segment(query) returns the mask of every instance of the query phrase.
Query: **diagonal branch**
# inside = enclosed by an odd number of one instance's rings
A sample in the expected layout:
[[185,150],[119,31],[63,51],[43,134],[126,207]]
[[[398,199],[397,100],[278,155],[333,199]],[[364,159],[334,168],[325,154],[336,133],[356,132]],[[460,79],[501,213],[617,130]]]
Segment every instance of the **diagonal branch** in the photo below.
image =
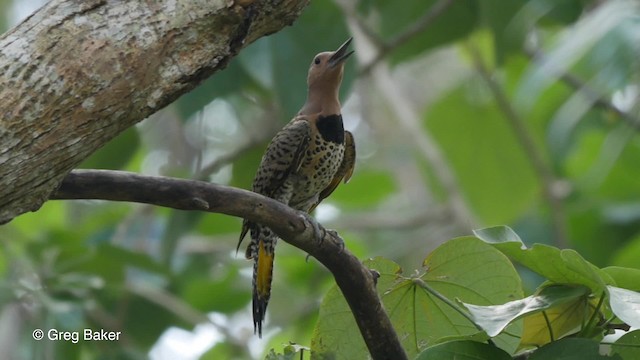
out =
[[552,169],[546,163],[543,155],[539,150],[523,119],[513,106],[505,93],[503,88],[496,80],[494,75],[483,60],[479,50],[471,43],[468,47],[472,60],[477,71],[488,87],[496,102],[529,160],[542,188],[543,195],[549,206],[551,214],[551,220],[554,231],[556,245],[560,247],[568,247],[568,231],[566,227],[566,216],[562,199],[565,194],[563,193],[561,183],[555,176]]
[[[441,0],[435,4],[419,19],[414,23],[409,26],[402,32],[398,34],[385,43],[380,43],[380,48],[375,57],[360,69],[360,74],[366,74],[390,53],[430,27],[437,18],[443,13],[453,4],[454,0]],[[369,34],[369,37],[373,40],[372,36],[373,32],[364,31]],[[360,26],[364,29],[369,29],[361,23]]]
[[[624,120],[630,127],[637,130],[640,129],[640,118],[627,111],[625,111],[614,105],[607,97],[607,95],[600,92],[587,84],[587,82],[570,72],[565,72],[558,75],[560,80],[570,87],[579,92],[596,107],[612,112],[617,116]],[[545,61],[545,55],[542,50],[536,49],[525,48],[526,55],[536,63],[539,64]]]
[[376,359],[407,359],[406,355],[377,294],[373,275],[357,258],[346,249],[342,249],[340,240],[330,232],[320,230],[325,239],[320,243],[315,240],[313,228],[308,219],[299,212],[273,199],[245,190],[200,181],[140,175],[128,172],[101,170],[74,170],[64,179],[57,191],[52,194],[51,199],[96,199],[145,203],[182,210],[214,212],[245,218],[268,226],[285,241],[309,253],[330,270],[349,305],[372,357]]

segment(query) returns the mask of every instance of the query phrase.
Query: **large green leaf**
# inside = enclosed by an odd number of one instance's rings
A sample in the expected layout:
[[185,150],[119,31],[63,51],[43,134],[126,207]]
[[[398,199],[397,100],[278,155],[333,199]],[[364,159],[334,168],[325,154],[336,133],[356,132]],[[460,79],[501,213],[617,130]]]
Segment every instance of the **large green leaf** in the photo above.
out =
[[388,173],[380,171],[366,170],[357,170],[348,184],[341,184],[335,191],[326,201],[331,202],[335,201],[342,206],[353,208],[370,208],[374,207],[382,200],[392,193],[396,187],[393,177]]
[[638,184],[637,180],[640,176],[640,169],[637,165],[640,160],[640,141],[637,137],[629,138],[626,126],[622,126],[618,131],[608,132],[603,129],[597,129],[591,128],[582,132],[580,137],[573,146],[573,150],[568,159],[566,167],[568,175],[575,180],[577,186],[584,191],[588,191],[599,198],[615,199],[621,201],[629,201],[629,194],[638,192]]
[[[468,0],[464,1],[454,1],[438,16],[432,21],[427,29],[414,35],[411,39],[401,46],[391,54],[391,61],[397,63],[404,61],[435,47],[452,43],[470,34],[477,25],[479,20],[478,1]],[[375,12],[380,20],[380,30],[382,38],[388,41],[403,33],[416,24],[423,21],[426,15],[435,4],[441,2],[437,0],[405,0],[400,7],[397,2],[386,0],[375,0],[365,9],[367,13]]]
[[473,234],[480,239],[488,243],[493,244],[497,244],[511,242],[520,243],[524,246],[521,239],[517,234],[517,233],[507,226],[496,226],[492,227],[473,230]]
[[513,52],[521,50],[526,33],[526,29],[527,23],[523,21],[517,21],[514,18],[522,8],[525,2],[521,0],[514,1],[490,0],[484,0],[479,2],[483,20],[489,27],[493,33],[497,63],[502,63],[506,56]]
[[[640,235],[636,235],[627,241],[624,245],[617,247],[616,251],[613,253],[613,257],[611,261],[612,265],[616,265],[631,268],[640,269],[640,262],[637,260],[640,259]],[[634,290],[640,290],[639,288]]]
[[[453,302],[445,303],[433,294],[433,290],[450,300],[456,299],[481,304],[499,304],[522,297],[520,278],[508,259],[490,246],[472,237],[450,240],[433,251],[424,261],[425,273],[409,278],[401,276],[401,269],[394,263],[379,259],[365,264],[381,273],[381,277],[378,281],[378,290],[381,294],[384,305],[403,344],[410,356],[415,356],[431,344],[447,339],[466,338],[479,333],[478,329],[455,308]],[[339,358],[360,358],[364,352],[364,345],[360,337],[348,336],[358,330],[340,293],[335,287],[326,296],[321,307],[319,320],[312,343],[312,349],[321,353],[332,352]],[[509,335],[496,338],[496,344],[509,352],[515,351],[521,328],[516,324],[508,329]]]
[[507,223],[513,221],[523,212],[531,206],[539,190],[538,184],[528,158],[524,153],[521,145],[516,139],[511,128],[494,102],[478,91],[473,93],[470,86],[462,86],[449,93],[431,107],[426,114],[426,124],[441,147],[456,175],[463,192],[470,205],[484,223]]
[[619,267],[617,266],[612,266],[601,269],[606,273],[614,280],[616,285],[619,287],[635,291],[640,291],[640,269]]
[[79,168],[102,169],[122,169],[130,161],[140,145],[140,138],[136,127],[130,127],[95,152],[78,166]]
[[612,286],[607,286],[609,294],[610,307],[617,317],[632,327],[636,328],[640,328],[640,293],[633,291]]
[[636,330],[628,332],[617,340],[612,346],[612,352],[618,355],[624,359],[640,359],[640,330]]
[[508,360],[513,358],[510,355],[501,349],[489,344],[466,340],[461,341],[452,341],[439,344],[429,347],[418,356],[415,360],[429,360],[433,359],[444,360]]
[[187,303],[194,308],[204,312],[213,311],[225,313],[230,313],[238,310],[244,307],[250,298],[250,291],[244,280],[234,268],[233,271],[226,271],[213,279],[209,276],[190,279],[181,282],[180,297]]
[[[464,237],[451,240],[438,247],[425,260],[423,265],[427,271],[421,278],[431,287],[449,299],[456,299],[465,302],[487,305],[504,303],[522,297],[521,281],[510,261],[500,253],[473,237]],[[455,335],[470,335],[479,331],[457,312],[437,299],[432,294],[418,287],[414,293],[401,294],[406,289],[406,285],[398,284],[385,298],[385,305],[389,308],[415,307],[416,315],[414,324],[402,322],[406,327],[399,326],[397,329],[400,334],[412,334],[411,325],[416,329],[415,342],[411,341],[412,345],[435,342],[439,338]],[[495,341],[503,348],[509,351],[513,350],[518,342],[507,344],[501,342],[502,340],[515,340],[506,336]],[[515,338],[519,335],[518,324],[508,332],[515,332]],[[392,318],[394,313],[390,311]]]
[[[260,89],[259,84],[252,78],[244,67],[239,59],[235,58],[230,62],[226,68],[206,80],[195,89],[179,98],[176,104],[179,113],[182,119],[187,119],[195,113],[203,108],[217,97],[221,97],[230,95],[253,89]],[[237,56],[246,56],[243,52]],[[249,47],[254,47],[258,45],[253,44]]]
[[519,349],[525,349],[542,346],[560,338],[573,334],[580,330],[586,319],[592,315],[591,308],[587,303],[587,299],[584,297],[575,299],[572,301],[559,304],[542,312],[538,312],[524,318],[523,323],[524,330],[522,334],[521,341]]
[[612,357],[604,356],[599,353],[599,343],[593,340],[578,338],[568,338],[553,342],[535,351],[528,359],[531,360],[547,360],[551,359],[556,360],[622,360],[622,357],[616,355]]
[[[312,352],[321,359],[356,359],[366,357],[368,351],[359,331],[349,307],[338,287],[334,286],[329,291],[323,300],[320,308],[318,321],[315,328],[311,342]],[[402,271],[400,267],[392,261],[381,258],[364,261],[365,266],[376,270],[380,275],[377,285],[378,292],[381,293],[390,288],[397,280],[398,276]]]
[[491,244],[506,255],[519,263],[553,282],[567,284],[579,284],[587,286],[596,294],[603,293],[605,285],[616,283],[608,274],[587,261],[575,251],[570,249],[561,250],[551,246],[540,244],[534,244],[531,248],[527,248],[523,243],[512,236],[502,235],[513,231],[504,227],[498,227],[502,229],[489,230],[485,229],[475,234],[481,239]]
[[[585,299],[590,293],[589,289],[582,286],[560,285],[551,285],[544,287],[531,296],[499,305],[481,306],[464,303],[463,304],[470,312],[476,324],[480,325],[487,333],[491,337],[498,335],[501,332],[512,322],[527,315],[543,311],[555,306],[569,302],[573,302],[581,298]],[[586,301],[579,302],[586,307]]]

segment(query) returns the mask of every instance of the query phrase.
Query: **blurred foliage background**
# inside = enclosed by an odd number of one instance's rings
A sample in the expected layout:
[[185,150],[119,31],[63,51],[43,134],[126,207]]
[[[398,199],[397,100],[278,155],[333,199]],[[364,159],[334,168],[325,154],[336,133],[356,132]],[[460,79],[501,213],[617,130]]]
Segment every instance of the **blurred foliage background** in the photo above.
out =
[[[342,91],[345,127],[356,135],[358,158],[355,175],[316,210],[321,223],[340,232],[350,250],[362,259],[381,255],[402,265],[407,273],[417,268],[432,248],[452,237],[470,234],[471,229],[507,223],[526,241],[574,248],[592,263],[640,268],[640,173],[639,103],[640,5],[634,0],[403,0],[315,0],[292,26],[249,46],[223,70],[167,108],[125,132],[84,162],[82,168],[104,168],[200,179],[248,189],[267,142],[297,111],[306,97],[305,77],[309,63],[317,52],[334,49],[352,35],[357,55],[348,65]],[[235,252],[241,219],[213,214],[182,212],[142,205],[88,201],[50,202],[36,213],[25,214],[0,228],[0,352],[16,359],[183,359],[260,358],[270,349],[291,341],[308,346],[320,301],[333,282],[330,274],[315,261],[304,262],[304,253],[282,242],[278,247],[273,290],[264,340],[254,336],[250,316],[250,264]],[[80,331],[84,328],[122,330],[123,340],[116,342],[35,342],[30,335],[35,328]],[[41,5],[42,1],[0,0],[0,28],[6,30]],[[539,280],[534,275],[525,275],[533,289]]]

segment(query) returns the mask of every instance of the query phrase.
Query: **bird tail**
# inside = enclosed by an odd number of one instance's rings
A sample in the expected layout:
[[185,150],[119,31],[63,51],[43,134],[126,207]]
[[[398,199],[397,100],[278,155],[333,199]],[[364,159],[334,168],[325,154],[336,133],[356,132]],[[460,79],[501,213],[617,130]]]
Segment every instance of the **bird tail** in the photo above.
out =
[[253,287],[253,311],[254,333],[257,331],[260,338],[262,334],[262,325],[264,321],[266,313],[266,309],[270,298],[274,255],[275,255],[273,242],[265,241],[261,238],[258,242],[257,258],[254,258]]

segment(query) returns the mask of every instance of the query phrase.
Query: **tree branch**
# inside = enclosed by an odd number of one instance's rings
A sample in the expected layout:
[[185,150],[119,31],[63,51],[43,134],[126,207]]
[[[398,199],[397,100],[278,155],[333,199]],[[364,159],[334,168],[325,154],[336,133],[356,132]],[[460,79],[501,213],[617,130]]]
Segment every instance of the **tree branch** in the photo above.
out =
[[75,170],[68,175],[50,199],[96,199],[145,203],[182,210],[204,211],[240,217],[268,226],[286,242],[303,250],[313,256],[331,272],[349,305],[373,359],[407,359],[405,353],[378,296],[373,275],[357,258],[346,249],[342,249],[340,240],[334,237],[331,232],[321,231],[325,236],[321,244],[315,240],[313,228],[306,217],[284,204],[264,196],[245,190],[200,181],[148,176],[119,171],[95,170]]
[[[435,4],[419,19],[414,23],[409,26],[402,32],[398,34],[385,43],[379,42],[380,47],[374,58],[369,62],[361,67],[360,74],[366,74],[390,53],[424,31],[443,13],[453,4],[454,0],[441,0]],[[376,39],[371,35],[375,33],[369,30],[361,21],[359,25],[360,25],[365,33],[373,40]]]
[[[570,72],[563,72],[558,75],[560,80],[573,89],[581,94],[596,107],[604,110],[613,112],[617,116],[624,120],[626,124],[636,130],[640,130],[640,118],[632,114],[617,107],[608,99],[606,94],[604,94],[589,86],[587,82]],[[544,62],[546,55],[539,49],[533,49],[525,47],[525,54],[537,64]]]
[[151,1],[52,0],[23,22],[0,37],[0,145],[0,224],[24,212],[37,210],[68,172],[97,149],[124,130],[169,104],[226,65],[241,49],[260,37],[277,31],[295,20],[309,0],[222,1],[184,0],[179,2],[164,0]]
[[566,217],[563,204],[562,199],[565,194],[561,191],[563,187],[556,178],[551,168],[546,164],[543,156],[540,152],[524,121],[511,104],[501,85],[496,81],[494,76],[489,69],[483,60],[479,51],[474,45],[469,44],[468,49],[471,55],[475,68],[490,90],[498,106],[514,133],[518,141],[530,162],[542,188],[542,192],[551,212],[551,220],[554,232],[556,245],[563,248],[568,246],[566,222]]

